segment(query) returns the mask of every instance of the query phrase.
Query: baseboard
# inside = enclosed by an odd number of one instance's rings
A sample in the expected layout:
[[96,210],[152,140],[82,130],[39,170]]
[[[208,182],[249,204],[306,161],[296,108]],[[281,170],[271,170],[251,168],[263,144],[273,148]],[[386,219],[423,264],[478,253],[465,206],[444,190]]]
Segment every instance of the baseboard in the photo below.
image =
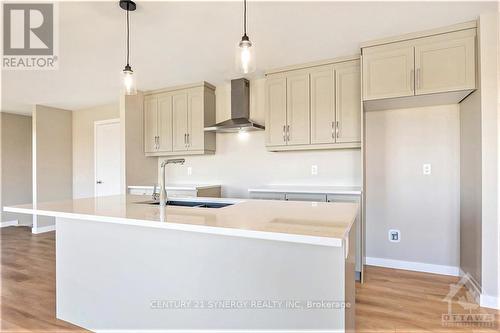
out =
[[500,310],[500,301],[499,297],[487,295],[485,294],[481,294],[480,297],[480,306],[483,307],[495,309]]
[[405,261],[389,259],[382,258],[366,257],[366,265],[370,265],[375,266],[413,271],[430,273],[453,276],[459,276],[459,268],[454,266],[439,265],[417,262]]
[[18,220],[14,220],[10,221],[6,221],[0,222],[0,228],[2,228],[12,226],[16,226],[20,223],[19,222]]
[[[481,288],[479,283],[469,274],[467,281],[465,281],[465,286],[470,293],[474,296],[475,301],[480,305]],[[460,267],[459,274],[460,272],[460,277],[462,277],[466,275],[466,274]]]
[[38,227],[33,227],[32,229],[32,233],[34,234],[38,234],[48,232],[55,231],[56,227],[55,225],[48,225],[50,226]]

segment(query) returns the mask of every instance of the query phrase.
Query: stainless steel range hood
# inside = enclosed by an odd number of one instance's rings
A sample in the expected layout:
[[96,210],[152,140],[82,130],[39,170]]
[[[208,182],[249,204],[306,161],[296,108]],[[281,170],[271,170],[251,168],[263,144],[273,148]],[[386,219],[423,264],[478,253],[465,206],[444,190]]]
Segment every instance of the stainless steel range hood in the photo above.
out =
[[263,130],[265,127],[252,121],[249,119],[250,107],[250,88],[249,81],[244,78],[231,80],[231,119],[221,122],[209,127],[205,127],[204,131],[221,132],[233,132],[255,130]]

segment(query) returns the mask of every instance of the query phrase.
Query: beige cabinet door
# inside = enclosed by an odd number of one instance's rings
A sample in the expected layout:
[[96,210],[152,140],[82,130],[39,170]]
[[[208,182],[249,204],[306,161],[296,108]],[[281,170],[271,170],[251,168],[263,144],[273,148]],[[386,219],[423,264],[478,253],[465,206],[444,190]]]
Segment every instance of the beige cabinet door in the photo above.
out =
[[311,97],[311,144],[320,144],[333,143],[335,140],[334,132],[335,118],[335,90],[334,71],[333,66],[326,66],[313,69],[310,73]]
[[204,120],[203,97],[203,88],[196,88],[189,90],[188,95],[188,111],[187,115],[188,119],[187,142],[188,150],[204,150]]
[[460,90],[474,89],[476,87],[475,78],[475,29],[472,29],[448,34],[418,39],[415,49],[416,93],[418,95]]
[[172,98],[171,94],[162,94],[158,96],[158,151],[163,152],[172,152]]
[[359,61],[356,61],[341,67],[335,68],[336,96],[336,143],[342,143],[361,142],[361,97],[360,68]]
[[414,96],[414,50],[412,45],[408,42],[402,42],[390,44],[363,48],[363,100],[369,100],[398,97],[410,96]]
[[287,121],[287,145],[295,145],[310,144],[310,102],[309,79],[309,73],[300,71],[302,72],[287,75],[287,113],[286,117]]
[[144,148],[146,153],[156,152],[158,147],[157,143],[158,121],[157,113],[158,105],[158,100],[156,96],[146,96],[144,100]]
[[265,127],[266,135],[266,145],[271,146],[281,146],[286,145],[285,129],[286,127],[286,109],[287,97],[286,99],[287,90],[286,77],[267,77],[265,85],[265,97],[266,119]]
[[173,151],[183,151],[187,150],[188,119],[188,96],[187,92],[182,92],[178,93],[172,93],[172,102],[173,136]]

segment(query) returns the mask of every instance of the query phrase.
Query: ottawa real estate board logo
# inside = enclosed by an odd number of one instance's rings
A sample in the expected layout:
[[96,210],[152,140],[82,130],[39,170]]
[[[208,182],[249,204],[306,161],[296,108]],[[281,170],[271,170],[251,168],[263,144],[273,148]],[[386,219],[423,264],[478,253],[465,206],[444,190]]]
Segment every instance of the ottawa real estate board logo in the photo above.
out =
[[50,70],[57,69],[58,65],[58,42],[57,5],[53,3],[44,3],[8,2],[3,4],[3,51],[2,68],[14,70]]

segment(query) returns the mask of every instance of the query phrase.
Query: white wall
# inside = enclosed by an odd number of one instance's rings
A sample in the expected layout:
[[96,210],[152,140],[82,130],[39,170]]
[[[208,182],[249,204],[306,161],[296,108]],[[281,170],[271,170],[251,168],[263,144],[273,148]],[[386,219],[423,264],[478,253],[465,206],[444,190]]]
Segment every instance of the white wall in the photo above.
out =
[[157,159],[152,157],[145,157],[144,150],[144,140],[143,93],[139,91],[135,96],[121,96],[119,108],[120,116],[121,143],[122,175],[122,193],[126,193],[127,186],[134,185],[153,185],[157,179]]
[[[459,263],[459,122],[458,105],[449,105],[421,108],[366,112],[366,257],[388,259],[458,267]],[[401,233],[401,243],[391,243],[388,239],[388,229],[399,229]],[[423,163],[430,163],[432,167],[432,175],[423,175],[422,168]]]
[[[35,105],[33,112],[33,203],[56,201],[72,198],[72,168],[72,115],[71,111],[38,105]],[[41,216],[37,216],[33,223],[34,233],[38,228],[54,226],[55,222],[53,218]]]
[[[0,167],[1,186],[0,191],[1,200],[0,207],[12,205],[32,203],[32,118],[28,116],[0,112],[0,148],[1,152]],[[0,221],[8,222],[17,220],[20,225],[32,225],[32,218],[30,215],[0,212]]]
[[[361,187],[361,166],[360,149],[283,152],[268,152],[265,147],[265,140],[264,131],[249,132],[247,137],[243,138],[237,133],[217,133],[217,149],[215,155],[186,157],[186,162],[184,166],[170,165],[167,170],[167,183],[206,183],[222,185],[222,195],[226,197],[248,197],[248,188],[268,184],[356,185]],[[265,115],[264,110],[264,79],[251,81],[251,118],[260,123],[264,124]],[[216,92],[217,100],[217,122],[230,118],[230,84],[217,86]],[[311,176],[311,165],[318,165],[318,175]],[[192,176],[187,175],[187,167],[192,167]],[[164,158],[159,158],[157,162],[161,162]]]
[[477,285],[481,285],[481,249],[482,199],[482,179],[481,116],[481,89],[478,89],[460,104],[460,267],[464,273],[469,273],[472,277]]
[[499,221],[500,197],[498,193],[500,185],[499,180],[500,166],[498,162],[500,145],[500,120],[499,114],[500,86],[498,75],[500,68],[499,52],[500,48],[499,13],[491,13],[480,16],[480,32],[479,36],[481,73],[480,83],[481,87],[481,106],[482,173],[482,268],[481,283],[482,289],[481,304],[500,308],[499,290],[500,278],[499,268],[500,251]]
[[94,125],[95,121],[119,118],[120,116],[119,107],[118,103],[106,105],[96,106],[91,108],[73,111],[72,115],[73,139],[73,198],[93,197],[95,184],[94,155]]

